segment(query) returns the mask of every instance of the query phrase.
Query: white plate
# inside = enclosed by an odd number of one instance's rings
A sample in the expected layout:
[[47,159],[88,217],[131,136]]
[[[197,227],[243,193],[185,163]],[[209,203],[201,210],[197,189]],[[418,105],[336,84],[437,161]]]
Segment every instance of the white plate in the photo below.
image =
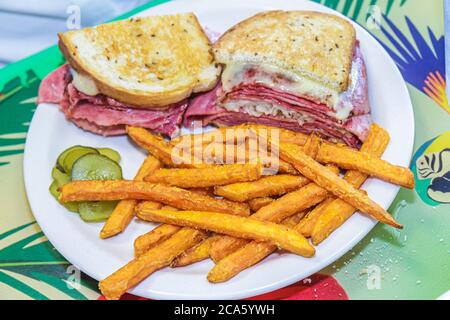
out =
[[[151,229],[153,225],[136,221],[132,222],[125,233],[109,240],[100,240],[98,235],[102,225],[98,223],[89,224],[81,221],[77,215],[68,212],[53,199],[47,189],[51,182],[50,172],[59,153],[70,146],[79,145],[110,147],[119,151],[123,157],[122,164],[125,178],[132,178],[145,155],[124,137],[106,138],[85,132],[66,121],[55,105],[41,103],[35,112],[27,138],[24,162],[24,173],[26,189],[31,207],[40,226],[55,248],[73,264],[95,279],[101,280],[133,258],[133,242],[135,238]],[[334,262],[361,240],[374,226],[376,222],[365,216],[356,214],[317,248],[316,257],[309,259],[287,254],[274,254],[264,261],[223,284],[210,284],[206,279],[206,275],[213,265],[209,260],[188,267],[158,271],[129,292],[140,296],[159,299],[236,299],[254,296],[286,286],[307,277]],[[414,138],[414,115],[409,95],[401,75],[394,63],[378,42],[358,24],[354,23],[367,64],[370,89],[370,99],[374,120],[389,132],[392,139],[383,158],[398,165],[409,166]],[[278,9],[316,10],[326,12],[337,13],[313,2],[260,0],[248,1],[235,0],[221,1],[198,0],[194,1],[174,1],[150,9],[138,15],[164,14],[193,11],[198,17],[203,26],[221,32],[243,19],[263,10]],[[400,188],[377,180],[370,180],[363,186],[370,196],[384,208],[388,208]]]

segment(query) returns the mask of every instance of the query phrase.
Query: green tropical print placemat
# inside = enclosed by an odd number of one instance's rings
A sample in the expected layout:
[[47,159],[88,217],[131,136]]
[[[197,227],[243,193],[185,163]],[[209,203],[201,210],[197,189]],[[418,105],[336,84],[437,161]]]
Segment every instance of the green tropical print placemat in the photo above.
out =
[[[415,190],[402,189],[389,210],[406,228],[400,232],[379,225],[360,243],[341,259],[321,272],[336,279],[351,299],[433,299],[450,290],[450,166],[450,109],[445,90],[445,81],[443,1],[397,0],[313,0],[338,11],[359,23],[375,36],[397,64],[407,84],[414,105],[416,132],[413,161],[410,166],[415,175],[417,185]],[[57,47],[54,46],[0,70],[0,285],[0,299],[97,299],[99,295],[96,281],[78,272],[56,251],[37,225],[28,204],[23,184],[22,167],[24,145],[29,124],[33,116],[38,88],[41,80],[64,61]],[[151,2],[117,18],[123,18],[168,1],[160,0]]]

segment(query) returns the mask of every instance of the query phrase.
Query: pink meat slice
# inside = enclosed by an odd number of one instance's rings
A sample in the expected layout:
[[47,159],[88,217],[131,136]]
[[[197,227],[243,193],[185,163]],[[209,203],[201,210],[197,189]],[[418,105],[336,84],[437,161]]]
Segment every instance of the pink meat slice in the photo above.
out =
[[57,104],[63,99],[65,90],[67,85],[71,80],[71,77],[69,69],[69,65],[65,64],[58,68],[49,74],[41,83],[40,87],[39,87],[37,103],[53,103]]
[[87,95],[77,90],[71,83],[71,77],[68,65],[64,65],[54,71],[42,81],[39,91],[38,103],[46,102],[51,103],[59,103],[61,111],[65,114],[66,118],[81,128],[88,131],[106,136],[126,134],[126,125],[143,127],[164,135],[172,137],[178,134],[179,130],[179,125],[182,123],[183,115],[189,105],[187,99],[175,104],[170,105],[162,109],[144,109],[124,104],[114,99],[101,94],[94,96]]
[[[191,99],[189,107],[185,114],[185,126],[192,126],[195,121],[201,121],[204,126],[211,123],[219,125],[234,125],[251,122],[280,127],[307,133],[315,132],[328,139],[343,142],[352,147],[359,147],[366,138],[372,121],[370,114],[366,68],[359,45],[355,49],[352,68],[351,82],[347,91],[341,94],[338,104],[338,109],[350,104],[353,108],[349,118],[340,121],[336,117],[336,111],[324,104],[319,103],[308,97],[301,97],[285,91],[267,87],[258,83],[242,83],[234,88],[229,92],[224,93],[220,83],[212,91],[197,96]],[[271,116],[265,115],[256,117],[243,112],[232,112],[227,110],[219,105],[229,101],[262,101],[290,109],[309,117],[303,124],[293,119],[288,119],[281,116]]]
[[[352,147],[359,147],[367,137],[370,126],[372,122],[370,114],[351,117],[344,122],[339,122],[334,118],[317,111],[316,108],[301,107],[287,103],[278,101],[277,104],[303,113],[309,116],[310,120],[304,122],[301,126],[297,120],[265,115],[257,117],[252,116],[244,112],[232,112],[220,107],[217,103],[217,91],[221,92],[219,87],[217,90],[204,95],[197,96],[191,100],[190,105],[185,115],[185,125],[190,128],[195,121],[201,121],[203,126],[210,124],[214,124],[226,126],[242,124],[243,123],[257,123],[284,128],[300,132],[309,133],[315,132],[328,139],[343,142]],[[245,100],[249,99],[246,96]]]
[[[305,122],[302,126],[295,120],[280,117],[266,116],[261,116],[257,117],[241,112],[230,112],[222,108],[222,111],[205,117],[201,116],[195,116],[191,114],[190,122],[185,124],[192,127],[195,121],[201,121],[202,125],[215,124],[219,126],[231,126],[246,123],[255,123],[278,127],[309,134],[309,133],[316,132],[321,136],[329,140],[343,142],[348,145],[354,147],[359,147],[362,141],[352,131],[338,127],[332,126],[328,123],[317,120],[310,122]],[[369,126],[361,132],[367,135]],[[217,105],[213,107],[217,110]]]

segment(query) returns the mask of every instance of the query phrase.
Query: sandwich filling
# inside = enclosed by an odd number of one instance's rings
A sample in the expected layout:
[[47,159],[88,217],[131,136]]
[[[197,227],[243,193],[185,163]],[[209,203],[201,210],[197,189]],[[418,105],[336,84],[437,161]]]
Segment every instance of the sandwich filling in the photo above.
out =
[[55,103],[59,105],[66,118],[84,130],[107,136],[125,134],[127,125],[147,128],[157,133],[172,137],[177,135],[179,131],[179,126],[182,122],[183,115],[188,105],[187,99],[175,104],[170,105],[163,109],[144,109],[122,103],[112,98],[99,93],[92,79],[72,71],[69,65],[65,64],[51,73],[43,80],[39,89],[38,103]]
[[315,81],[267,65],[239,64],[227,65],[222,76],[222,82],[210,93],[198,96],[192,100],[185,116],[187,126],[192,125],[193,121],[201,120],[205,126],[210,123],[221,125],[231,125],[249,122],[253,122],[286,128],[307,133],[315,132],[330,140],[341,142],[353,147],[358,147],[366,139],[371,122],[366,67],[358,44],[354,52],[350,77],[349,86],[345,92],[322,85]]
[[77,72],[72,68],[70,68],[70,72],[72,76],[72,83],[75,88],[79,91],[85,94],[89,95],[94,96],[100,93],[100,92],[97,87],[94,80],[91,77],[80,74]]

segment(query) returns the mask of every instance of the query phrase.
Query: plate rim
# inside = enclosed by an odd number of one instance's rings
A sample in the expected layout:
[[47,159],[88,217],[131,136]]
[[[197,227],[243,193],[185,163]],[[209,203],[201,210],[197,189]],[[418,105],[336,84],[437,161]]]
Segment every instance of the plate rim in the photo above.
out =
[[[151,298],[162,299],[238,299],[255,296],[282,288],[305,278],[305,276],[298,274],[284,278],[276,282],[254,289],[247,289],[237,293],[220,294],[219,296],[211,297],[211,293],[207,293],[193,297],[187,295],[181,294],[168,293],[145,289],[138,286],[128,291],[134,294]],[[30,182],[27,177],[29,177],[30,163],[32,157],[29,153],[31,143],[33,139],[28,133],[32,131],[33,123],[41,104],[37,108],[30,123],[24,150],[23,175],[27,197],[34,216],[37,222],[46,236],[58,252],[62,254],[67,260],[88,275],[97,280],[99,277],[95,273],[80,267],[78,259],[65,250],[63,246],[58,242],[55,235],[50,230],[45,230],[40,226],[47,224],[41,219],[42,215],[33,213],[39,211],[32,208],[37,206],[30,199]],[[401,85],[407,94],[410,112],[408,115],[411,119],[408,121],[411,125],[410,131],[412,132],[406,153],[410,162],[413,154],[415,137],[415,117],[411,97],[406,83],[398,67],[377,39],[365,29],[356,22],[344,16],[339,12],[317,3],[310,3],[302,0],[295,3],[295,6],[301,7],[305,3],[337,15],[346,19],[367,36],[378,46],[391,63],[399,77],[403,80]],[[367,231],[361,232],[350,241],[346,243],[346,248],[336,252],[333,256],[328,258],[325,267],[322,263],[315,266],[310,274],[313,274],[336,261],[348,252],[353,247],[369,234],[372,229],[376,226],[376,222],[372,221],[371,226]],[[154,9],[159,7],[176,4],[182,2],[181,0],[175,0],[156,5],[136,14],[139,15],[147,13],[151,14]],[[270,2],[264,0],[262,1],[249,1],[244,4],[248,5],[253,5],[264,6]],[[398,187],[395,193],[392,193],[392,199],[388,201],[391,206],[398,194],[400,188]],[[278,3],[270,3],[271,6],[277,6]]]

